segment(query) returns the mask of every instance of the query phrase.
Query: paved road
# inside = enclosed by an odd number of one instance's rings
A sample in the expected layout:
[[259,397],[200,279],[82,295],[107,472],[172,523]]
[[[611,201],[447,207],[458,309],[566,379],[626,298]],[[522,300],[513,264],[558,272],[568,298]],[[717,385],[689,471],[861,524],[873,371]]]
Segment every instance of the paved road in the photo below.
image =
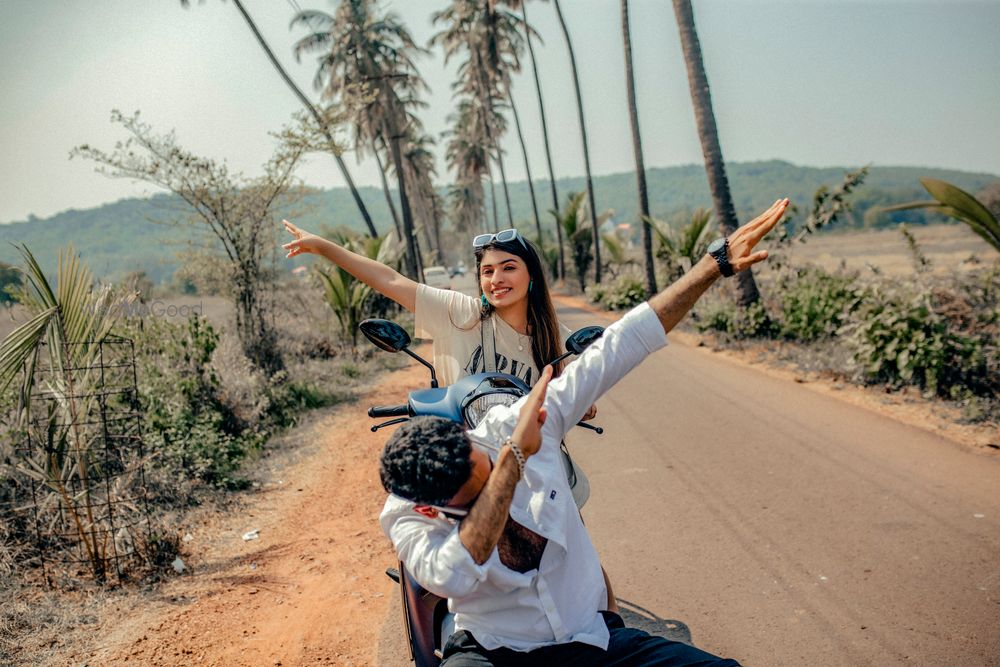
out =
[[[1000,457],[970,452],[921,430],[716,357],[701,349],[675,343],[652,357],[600,401],[597,422],[608,430],[603,437],[578,429],[570,438],[571,451],[590,476],[592,495],[583,515],[630,620],[751,665],[1000,665]],[[559,317],[571,328],[595,322],[596,315],[563,308]],[[398,634],[395,605],[384,634]]]
[[[598,422],[608,430],[602,437],[580,431],[571,438],[571,451],[590,476],[593,493],[584,516],[619,596],[688,631],[695,644],[754,665],[1000,665],[1000,458],[968,451],[921,430],[713,356],[702,349],[675,344],[654,355],[599,402]],[[577,311],[559,315],[571,329],[593,321],[595,316]]]

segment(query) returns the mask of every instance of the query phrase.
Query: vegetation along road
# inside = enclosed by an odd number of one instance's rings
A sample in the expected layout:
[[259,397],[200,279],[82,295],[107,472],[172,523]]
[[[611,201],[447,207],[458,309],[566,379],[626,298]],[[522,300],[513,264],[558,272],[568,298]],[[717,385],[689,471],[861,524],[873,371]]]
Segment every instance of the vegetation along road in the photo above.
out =
[[[677,337],[601,400],[597,422],[607,429],[602,437],[580,430],[570,437],[571,450],[590,476],[592,495],[584,515],[629,621],[755,665],[989,665],[1000,653],[1000,457],[964,448],[939,436],[725,359]],[[281,474],[252,507],[196,532],[186,555],[192,574],[175,580],[144,606],[108,619],[101,648],[74,656],[75,661],[112,665],[384,665],[404,664],[395,586],[381,572],[395,560],[375,521],[383,497],[374,467],[385,432],[369,433],[363,406],[389,403],[427,379],[415,364],[382,380],[372,393],[289,435],[307,442],[313,453]],[[568,299],[562,301],[561,316],[570,328],[611,318],[587,312]],[[249,528],[260,528],[260,538],[246,543],[239,536]]]

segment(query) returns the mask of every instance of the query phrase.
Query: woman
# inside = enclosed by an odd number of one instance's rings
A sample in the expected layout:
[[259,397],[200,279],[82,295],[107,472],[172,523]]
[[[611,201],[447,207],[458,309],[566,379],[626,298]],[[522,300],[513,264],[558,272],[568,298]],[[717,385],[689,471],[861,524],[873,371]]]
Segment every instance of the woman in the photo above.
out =
[[[530,386],[545,365],[561,354],[563,341],[570,331],[558,323],[549,293],[543,268],[534,247],[515,229],[476,236],[473,241],[480,292],[479,299],[451,290],[444,290],[417,283],[378,261],[356,254],[332,242],[307,232],[284,220],[285,229],[296,238],[283,246],[289,258],[309,252],[324,257],[382,294],[414,313],[416,335],[433,339],[433,364],[441,385],[446,386],[468,375],[486,371],[497,371],[514,375]],[[609,580],[605,571],[609,610],[617,612],[618,606]],[[596,416],[596,406],[592,406],[583,419],[588,420]]]
[[[531,385],[542,367],[561,353],[563,340],[570,332],[558,323],[549,293],[543,268],[534,247],[515,229],[476,236],[473,242],[480,293],[479,299],[451,290],[444,290],[417,283],[380,262],[355,254],[334,243],[302,230],[286,220],[283,226],[296,238],[283,246],[291,258],[304,252],[322,256],[413,313],[417,336],[433,339],[433,363],[441,385],[448,385],[467,375],[494,370],[514,375]],[[597,410],[592,407],[586,418],[592,418]]]

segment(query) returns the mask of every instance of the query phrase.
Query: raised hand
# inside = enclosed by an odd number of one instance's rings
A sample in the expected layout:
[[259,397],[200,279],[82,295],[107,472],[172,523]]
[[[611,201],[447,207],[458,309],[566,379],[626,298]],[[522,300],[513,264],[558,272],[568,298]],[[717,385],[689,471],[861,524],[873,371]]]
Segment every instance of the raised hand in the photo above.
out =
[[778,200],[768,209],[756,218],[738,229],[729,238],[729,260],[735,272],[742,271],[767,258],[768,252],[764,250],[754,252],[753,250],[762,238],[774,228],[781,218],[790,203],[786,197]]
[[283,220],[282,222],[285,229],[296,239],[281,246],[288,251],[286,257],[290,258],[298,255],[302,253],[307,253],[320,254],[319,245],[324,240],[320,237],[300,229],[287,220]]
[[533,387],[520,411],[518,422],[512,435],[512,440],[517,443],[525,456],[530,456],[537,452],[541,445],[541,428],[545,421],[547,413],[543,406],[548,384],[552,377],[552,365],[547,365]]

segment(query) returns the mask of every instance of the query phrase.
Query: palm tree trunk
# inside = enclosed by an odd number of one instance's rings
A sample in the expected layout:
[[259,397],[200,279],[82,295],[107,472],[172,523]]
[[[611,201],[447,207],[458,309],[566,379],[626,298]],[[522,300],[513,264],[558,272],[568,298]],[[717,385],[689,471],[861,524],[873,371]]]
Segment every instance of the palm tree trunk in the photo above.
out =
[[[415,223],[423,234],[424,246],[432,258],[438,254],[431,231],[430,215],[427,209],[427,202],[420,184],[416,167],[408,156],[406,162],[408,189],[408,194],[412,194],[411,202],[415,215]],[[420,254],[422,265],[424,258],[422,252]]]
[[[499,167],[502,186],[504,192],[508,218],[510,227],[514,227],[510,207],[510,201],[502,154],[499,144],[499,139],[494,131],[492,122],[493,108],[492,93],[487,79],[485,66],[478,67],[479,92],[486,136],[486,146],[487,166],[490,162],[490,149],[496,149],[496,162]],[[496,214],[496,203],[494,197],[494,223],[498,230],[498,222]],[[491,187],[493,187],[492,170],[491,171]],[[480,59],[480,65],[483,65]]]
[[600,283],[602,271],[600,252],[600,235],[597,222],[596,206],[590,164],[588,143],[578,71],[568,29],[558,0],[554,0],[554,4],[557,14],[566,42],[569,54],[576,95],[578,112],[584,156],[584,162],[593,238],[593,247],[595,271],[595,283]]
[[543,239],[536,197],[533,184],[527,152],[519,117],[511,91],[508,89],[508,100],[510,104],[517,134],[523,154],[525,166],[526,175],[536,228],[539,248],[541,249],[543,245]]
[[379,155],[374,137],[372,140],[372,150],[378,167],[383,190],[391,216],[393,221],[397,236],[400,241],[403,238],[399,219],[387,180],[385,173],[385,168]]
[[445,260],[445,255],[444,250],[441,244],[440,221],[442,216],[439,207],[438,198],[432,190],[428,195],[430,202],[431,219],[433,227],[433,231],[435,242],[435,246],[438,252],[438,258],[443,264]]
[[648,221],[649,207],[647,187],[636,100],[628,8],[628,0],[621,0],[621,9],[628,103],[634,155],[636,166],[640,219],[642,233],[647,295],[651,296],[657,293],[655,270],[653,262],[651,226]]
[[531,62],[539,105],[544,147],[550,182],[554,214],[557,218],[555,226],[558,246],[558,279],[565,280],[565,259],[561,225],[558,223],[559,204],[556,181],[553,168],[541,85],[531,38],[531,33],[526,14],[527,0],[521,2],[522,16],[525,27],[527,45]]
[[488,169],[491,197],[493,226],[494,228],[494,233],[499,232],[498,215],[498,210],[496,198],[495,185],[492,174]]
[[[235,5],[245,20],[272,64],[289,87],[311,114],[332,146],[334,141],[331,133],[326,123],[315,107],[292,80],[278,61],[240,0],[234,0]],[[378,234],[367,209],[340,154],[333,154],[341,173],[351,192],[372,238],[378,238]]]
[[502,189],[504,194],[509,227],[513,229],[514,225],[512,215],[511,204],[502,153],[498,144],[495,145],[497,152],[496,161],[499,167],[501,179]]
[[403,232],[406,240],[407,254],[405,263],[409,277],[413,278],[422,283],[423,279],[414,232],[413,220],[405,183],[405,178],[401,147],[400,146],[402,134],[396,126],[398,120],[394,103],[392,99],[393,91],[388,91],[388,100],[390,104],[389,115],[385,129],[390,138],[391,153],[397,178],[397,185],[402,213]]
[[[689,80],[689,86],[715,212],[725,235],[730,235],[737,229],[738,223],[728,183],[711,102],[710,92],[695,24],[690,0],[672,0]],[[760,295],[750,269],[737,273],[739,304],[745,307],[760,300]]]

